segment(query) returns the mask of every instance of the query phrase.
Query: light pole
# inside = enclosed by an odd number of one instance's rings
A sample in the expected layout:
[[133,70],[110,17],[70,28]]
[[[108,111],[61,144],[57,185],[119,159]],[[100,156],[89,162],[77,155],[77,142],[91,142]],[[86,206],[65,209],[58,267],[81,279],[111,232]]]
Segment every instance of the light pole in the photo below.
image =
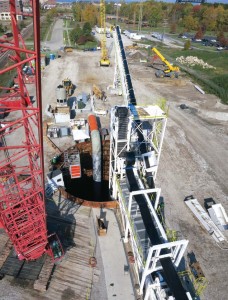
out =
[[163,22],[163,31],[162,40],[164,43],[165,29],[167,27],[168,23],[168,19],[164,19]]

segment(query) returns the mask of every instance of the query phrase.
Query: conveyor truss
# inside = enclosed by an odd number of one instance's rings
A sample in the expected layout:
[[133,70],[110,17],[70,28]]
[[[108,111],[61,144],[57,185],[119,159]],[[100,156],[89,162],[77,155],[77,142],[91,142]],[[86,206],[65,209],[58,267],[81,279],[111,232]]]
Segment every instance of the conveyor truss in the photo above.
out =
[[134,269],[139,285],[139,294],[145,299],[170,299],[170,295],[179,300],[192,299],[190,293],[185,291],[177,272],[177,269],[183,256],[188,244],[188,240],[169,241],[167,237],[165,229],[158,214],[160,199],[161,189],[155,187],[156,176],[164,137],[167,119],[167,115],[159,106],[155,105],[141,106],[137,105],[120,33],[119,27],[117,25],[114,35],[114,40],[116,52],[116,67],[114,83],[114,87],[118,88],[121,86],[122,92],[124,99],[124,106],[113,107],[111,110],[110,151],[110,174],[109,185],[111,197],[119,201],[121,220],[124,232],[123,242],[130,243],[135,260]]

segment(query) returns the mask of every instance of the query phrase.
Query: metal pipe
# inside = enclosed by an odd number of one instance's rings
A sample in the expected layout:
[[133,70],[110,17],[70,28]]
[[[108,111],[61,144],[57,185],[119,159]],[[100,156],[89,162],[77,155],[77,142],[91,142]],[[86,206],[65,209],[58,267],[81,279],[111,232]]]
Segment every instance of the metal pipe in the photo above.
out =
[[101,201],[101,174],[102,167],[101,166],[101,143],[100,134],[98,128],[96,117],[93,113],[88,116],[88,121],[90,129],[91,135],[92,147],[92,151],[93,171],[94,191],[95,202],[96,201]]

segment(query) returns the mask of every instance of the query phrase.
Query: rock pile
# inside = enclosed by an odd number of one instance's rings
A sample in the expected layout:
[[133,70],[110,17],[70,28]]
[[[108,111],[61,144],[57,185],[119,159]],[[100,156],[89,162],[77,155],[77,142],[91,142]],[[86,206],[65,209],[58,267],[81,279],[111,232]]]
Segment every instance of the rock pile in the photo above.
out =
[[192,56],[183,57],[185,56],[181,56],[176,58],[176,61],[182,64],[185,64],[189,66],[196,66],[196,65],[200,66],[204,69],[216,69],[216,68],[203,61],[204,60],[197,58],[199,57]]

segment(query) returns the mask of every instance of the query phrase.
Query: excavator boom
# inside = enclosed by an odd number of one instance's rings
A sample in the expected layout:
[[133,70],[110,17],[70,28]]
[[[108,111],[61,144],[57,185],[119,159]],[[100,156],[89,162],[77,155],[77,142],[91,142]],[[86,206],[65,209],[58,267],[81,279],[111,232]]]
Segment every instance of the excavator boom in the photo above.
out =
[[[153,49],[152,47],[152,50],[160,59],[165,65],[167,69],[163,71],[162,70],[158,70],[160,71],[156,73],[157,78],[158,77],[162,77],[166,76],[173,77],[174,76],[168,76],[170,75],[174,75],[175,78],[176,77],[178,77],[178,74],[180,70],[179,67],[171,65],[163,55],[154,47]],[[173,73],[173,74],[170,73],[174,72]],[[164,74],[163,75],[163,76],[160,75]]]

